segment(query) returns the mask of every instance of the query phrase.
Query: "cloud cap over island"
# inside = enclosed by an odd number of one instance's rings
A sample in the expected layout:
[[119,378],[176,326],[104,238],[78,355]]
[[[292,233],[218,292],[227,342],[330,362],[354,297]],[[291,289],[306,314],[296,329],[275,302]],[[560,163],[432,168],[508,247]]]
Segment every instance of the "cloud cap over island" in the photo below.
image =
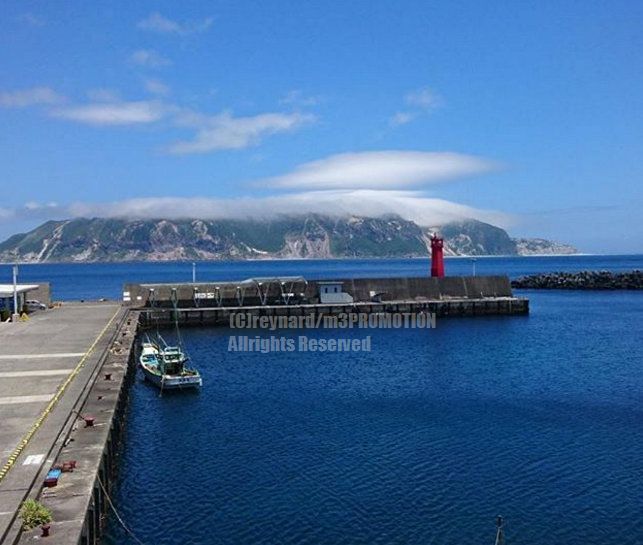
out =
[[278,188],[342,189],[351,188],[382,189],[406,187],[431,184],[488,172],[497,169],[499,165],[491,161],[481,158],[454,152],[440,152],[384,150],[337,154],[327,158],[303,164],[295,168],[291,173],[266,180],[265,184]]
[[0,215],[0,221],[29,216],[64,219],[79,217],[116,217],[158,219],[198,218],[203,219],[258,217],[266,218],[287,214],[316,213],[335,216],[355,215],[376,217],[393,214],[425,226],[437,225],[459,219],[476,219],[502,226],[511,225],[511,215],[496,211],[480,209],[427,194],[417,188],[460,179],[477,174],[483,174],[498,168],[498,164],[486,159],[453,152],[439,152],[384,150],[334,155],[320,160],[302,164],[284,175],[248,182],[248,186],[269,187],[283,192],[267,196],[245,196],[225,198],[207,197],[149,197],[102,203],[74,202],[62,205],[53,203],[42,205],[31,203],[22,208],[4,210]]

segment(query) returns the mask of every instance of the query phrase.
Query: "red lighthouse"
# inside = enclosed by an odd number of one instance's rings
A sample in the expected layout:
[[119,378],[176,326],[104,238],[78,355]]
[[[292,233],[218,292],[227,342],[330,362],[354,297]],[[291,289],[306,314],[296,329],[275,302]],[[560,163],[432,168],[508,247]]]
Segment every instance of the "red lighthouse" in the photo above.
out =
[[443,247],[444,243],[443,238],[434,233],[431,237],[431,277],[444,277],[444,270]]

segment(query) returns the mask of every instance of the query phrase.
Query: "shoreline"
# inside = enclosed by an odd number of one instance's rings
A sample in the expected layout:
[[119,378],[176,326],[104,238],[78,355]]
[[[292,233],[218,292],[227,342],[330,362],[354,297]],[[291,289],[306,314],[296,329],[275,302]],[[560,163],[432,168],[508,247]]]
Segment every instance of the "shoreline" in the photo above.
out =
[[[15,264],[20,266],[31,265],[86,265],[155,264],[194,264],[229,263],[302,262],[386,261],[423,260],[431,259],[427,256],[397,257],[340,257],[318,258],[296,258],[292,257],[280,258],[219,259],[199,260],[139,260],[95,261],[36,261],[0,262],[0,266],[11,266]],[[512,255],[508,254],[496,255],[470,255],[444,256],[445,260],[499,259],[560,258],[573,258],[586,257],[609,258],[621,257],[625,258],[640,257],[643,253],[633,254],[611,254],[577,253],[575,254],[546,254]]]

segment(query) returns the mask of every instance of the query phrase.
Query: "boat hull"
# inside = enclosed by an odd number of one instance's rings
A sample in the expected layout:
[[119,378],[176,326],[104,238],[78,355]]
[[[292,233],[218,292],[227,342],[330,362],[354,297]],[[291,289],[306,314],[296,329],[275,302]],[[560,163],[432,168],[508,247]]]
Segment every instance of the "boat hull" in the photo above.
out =
[[192,376],[181,376],[161,375],[142,363],[141,366],[145,379],[156,386],[165,390],[192,388],[199,388],[202,384],[202,379],[200,375]]

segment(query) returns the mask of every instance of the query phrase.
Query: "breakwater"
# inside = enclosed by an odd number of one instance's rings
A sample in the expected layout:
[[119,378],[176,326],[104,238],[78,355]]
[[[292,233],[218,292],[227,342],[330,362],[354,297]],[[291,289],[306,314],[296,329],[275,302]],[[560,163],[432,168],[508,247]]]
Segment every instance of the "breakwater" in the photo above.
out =
[[525,289],[557,289],[580,290],[638,290],[643,289],[643,271],[637,270],[629,272],[617,273],[606,271],[585,271],[573,273],[567,272],[558,272],[524,276],[511,282],[512,288]]
[[124,304],[142,310],[141,319],[144,325],[151,323],[168,323],[177,318],[182,325],[228,325],[231,316],[240,311],[260,316],[308,316],[369,313],[432,313],[438,316],[510,315],[529,313],[528,299],[514,297],[508,276],[487,276],[487,277],[400,278],[327,280],[309,281],[302,277],[252,278],[240,281],[176,284],[126,284],[123,293]]
[[409,314],[428,313],[437,316],[518,315],[529,313],[529,300],[513,296],[508,276],[488,276],[486,277],[400,278],[328,280],[309,281],[302,277],[252,278],[241,281],[177,284],[126,284],[123,293],[124,304],[141,310],[141,325],[167,325],[176,321],[182,325],[228,325],[238,312],[255,316],[313,317],[380,313]]
[[456,299],[445,301],[397,301],[378,303],[357,303],[324,305],[318,304],[280,306],[274,305],[234,307],[177,308],[176,310],[165,307],[160,307],[140,310],[142,326],[172,326],[176,321],[182,326],[228,326],[233,323],[237,315],[242,314],[246,320],[248,316],[259,317],[283,317],[312,318],[314,323],[318,323],[320,317],[342,317],[369,314],[409,315],[418,314],[427,314],[438,317],[452,317],[502,315],[525,315],[529,313],[529,299],[507,297],[503,298],[469,299]]
[[[514,297],[508,276],[447,277],[439,278],[426,277],[308,280],[302,276],[292,277],[278,277],[252,278],[236,281],[218,281],[191,283],[163,283],[125,284],[123,291],[123,303],[131,307],[164,307],[197,308],[207,306],[227,307],[313,304],[331,302],[343,303],[349,301],[344,295],[349,296],[351,302],[412,301],[444,301],[454,299],[479,299],[505,297]],[[331,284],[337,291],[321,292]]]

